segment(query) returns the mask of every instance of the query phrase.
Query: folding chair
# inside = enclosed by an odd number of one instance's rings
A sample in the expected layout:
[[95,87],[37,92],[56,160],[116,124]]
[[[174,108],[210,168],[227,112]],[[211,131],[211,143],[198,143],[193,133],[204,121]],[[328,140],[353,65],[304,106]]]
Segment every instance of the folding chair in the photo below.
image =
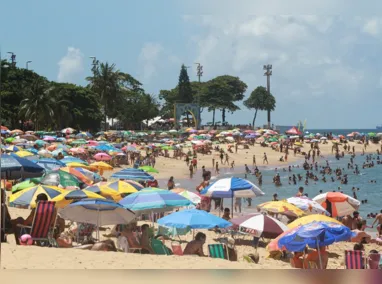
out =
[[134,252],[138,251],[139,253],[143,253],[142,252],[143,247],[141,246],[136,238],[133,234],[128,234],[127,237],[128,247],[129,245],[128,251],[130,252]]
[[56,222],[57,214],[55,207],[55,202],[49,201],[39,201],[37,205],[33,221],[31,226],[27,226],[19,224],[17,226],[22,229],[20,235],[29,233],[35,243],[41,246],[48,245],[58,247],[53,235]]
[[346,250],[345,253],[345,268],[348,269],[365,269],[365,259],[364,252],[362,251],[354,251]]
[[224,259],[228,260],[228,254],[226,245],[220,244],[210,244],[209,246],[208,244],[209,256],[212,258],[217,258]]
[[152,239],[151,242],[151,247],[157,256],[158,255],[168,255],[172,254],[170,252],[164,244],[160,240],[156,239]]

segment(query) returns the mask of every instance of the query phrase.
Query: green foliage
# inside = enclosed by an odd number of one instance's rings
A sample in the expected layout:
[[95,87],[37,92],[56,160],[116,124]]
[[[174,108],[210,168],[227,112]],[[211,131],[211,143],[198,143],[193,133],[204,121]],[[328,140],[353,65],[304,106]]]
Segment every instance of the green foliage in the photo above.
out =
[[182,65],[179,77],[178,90],[178,101],[176,102],[183,103],[192,103],[193,101],[193,94],[187,71],[186,65]]
[[247,108],[256,110],[255,111],[252,126],[254,127],[257,114],[258,111],[274,111],[276,106],[276,101],[273,95],[271,94],[269,95],[265,87],[262,86],[258,86],[251,94],[248,99],[244,101],[244,104]]

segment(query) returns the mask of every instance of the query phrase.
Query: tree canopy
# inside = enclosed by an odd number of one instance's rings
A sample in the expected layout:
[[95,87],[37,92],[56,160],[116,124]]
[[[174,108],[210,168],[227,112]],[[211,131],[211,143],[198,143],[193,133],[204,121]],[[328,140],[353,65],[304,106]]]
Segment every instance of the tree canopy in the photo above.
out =
[[276,101],[273,95],[271,93],[269,96],[268,92],[265,87],[261,86],[258,86],[243,103],[247,108],[256,110],[255,111],[254,116],[252,124],[252,127],[254,127],[257,114],[258,111],[274,111],[276,106]]

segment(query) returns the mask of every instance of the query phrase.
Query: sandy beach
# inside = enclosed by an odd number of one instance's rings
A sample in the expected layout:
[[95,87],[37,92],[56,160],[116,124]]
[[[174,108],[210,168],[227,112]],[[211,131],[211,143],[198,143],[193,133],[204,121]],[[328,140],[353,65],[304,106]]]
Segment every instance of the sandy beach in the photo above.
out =
[[[167,256],[145,255],[117,252],[106,252],[84,251],[71,248],[44,248],[33,246],[16,246],[14,236],[8,236],[8,243],[2,243],[1,250],[1,268],[8,269],[18,268],[41,269],[139,269],[155,268],[160,269],[291,269],[290,263],[269,258],[267,250],[263,247],[258,248],[260,259],[258,264],[247,263],[242,257],[256,251],[251,245],[251,237],[237,241],[238,262],[232,262],[216,259],[185,256]],[[252,169],[252,156],[256,155],[258,165],[262,165],[262,153],[267,153],[270,166],[281,167],[279,160],[280,153],[268,148],[263,148],[258,145],[245,150],[239,149],[238,153],[230,154],[230,158],[235,161],[237,171],[244,172],[243,164],[248,164]],[[189,177],[188,169],[184,161],[168,158],[158,157],[156,167],[160,173],[155,175],[157,179],[167,179],[171,175],[176,179],[183,179]],[[334,244],[329,247],[330,258],[327,268],[334,269],[343,269],[344,251],[353,247],[354,243],[343,242]],[[198,155],[199,168],[203,165],[210,169],[212,165],[212,157],[216,160],[218,156],[214,155]],[[28,209],[8,208],[13,219],[20,216],[25,218],[29,213]],[[217,233],[201,229],[208,236],[204,250],[207,254],[207,244],[216,243]],[[331,143],[320,146],[324,158],[331,154]],[[296,162],[303,157],[300,155],[295,157],[291,154],[287,163],[282,163],[282,167]],[[380,146],[372,144],[365,151],[375,153]],[[350,142],[351,146],[355,145],[357,154],[362,152],[362,145]],[[379,249],[378,245],[366,245],[365,248],[367,252],[373,249]],[[192,233],[181,237],[182,241],[188,241],[192,240]],[[117,167],[114,171],[106,172],[106,177],[121,169]],[[200,168],[193,179],[200,180]],[[108,226],[103,234],[108,234],[113,226]],[[166,245],[171,247],[171,241],[167,241]],[[308,144],[303,151],[308,151]],[[222,170],[229,168],[223,165]],[[185,247],[186,242],[181,244]]]

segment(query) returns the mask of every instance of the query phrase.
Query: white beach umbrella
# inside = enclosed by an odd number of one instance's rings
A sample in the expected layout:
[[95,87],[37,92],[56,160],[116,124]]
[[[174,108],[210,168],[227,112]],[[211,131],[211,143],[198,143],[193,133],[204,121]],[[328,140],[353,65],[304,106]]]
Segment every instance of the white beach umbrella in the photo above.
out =
[[330,215],[320,204],[306,197],[292,197],[287,199],[287,202],[292,204],[299,208],[305,212],[310,215],[313,214],[321,214]]

